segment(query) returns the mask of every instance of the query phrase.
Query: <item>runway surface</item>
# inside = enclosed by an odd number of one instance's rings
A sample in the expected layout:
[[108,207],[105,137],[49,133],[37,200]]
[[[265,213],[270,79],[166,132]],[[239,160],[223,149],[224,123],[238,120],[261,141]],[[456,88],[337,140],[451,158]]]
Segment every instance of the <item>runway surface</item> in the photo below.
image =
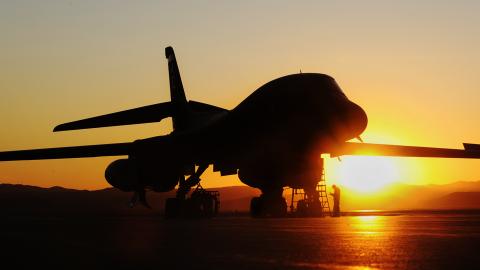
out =
[[96,216],[60,217],[2,217],[0,228],[1,265],[12,265],[18,270],[26,267],[45,268],[103,269],[110,267],[121,269],[355,269],[480,269],[480,214],[422,213],[404,214],[389,216],[349,216],[337,218],[322,218],[252,219],[248,217],[224,217],[208,220],[166,220],[160,217],[102,217]]

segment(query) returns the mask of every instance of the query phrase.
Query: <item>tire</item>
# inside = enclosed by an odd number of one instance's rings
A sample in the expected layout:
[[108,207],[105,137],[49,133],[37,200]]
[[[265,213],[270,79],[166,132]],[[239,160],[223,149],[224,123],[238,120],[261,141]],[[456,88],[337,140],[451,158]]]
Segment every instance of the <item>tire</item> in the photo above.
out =
[[260,197],[255,197],[251,199],[250,208],[250,215],[255,218],[262,217],[263,215],[262,202],[262,198]]
[[273,217],[285,217],[287,214],[287,206],[286,202],[284,198],[278,198],[271,202],[271,204],[269,208],[269,213],[267,213]]
[[285,217],[287,214],[287,206],[286,202],[284,198],[280,198],[272,200],[272,199],[267,200],[267,199],[260,197],[254,197],[251,201],[250,208],[250,212],[251,216],[255,218],[266,217]]
[[181,202],[179,199],[175,198],[167,198],[165,205],[165,217],[168,218],[175,218],[179,216],[180,212]]
[[308,216],[315,217],[320,217],[324,215],[321,202],[319,201],[313,201],[315,202],[310,202],[308,205]]
[[307,216],[307,212],[308,210],[306,202],[302,199],[303,200],[299,200],[297,203],[296,215],[303,217]]

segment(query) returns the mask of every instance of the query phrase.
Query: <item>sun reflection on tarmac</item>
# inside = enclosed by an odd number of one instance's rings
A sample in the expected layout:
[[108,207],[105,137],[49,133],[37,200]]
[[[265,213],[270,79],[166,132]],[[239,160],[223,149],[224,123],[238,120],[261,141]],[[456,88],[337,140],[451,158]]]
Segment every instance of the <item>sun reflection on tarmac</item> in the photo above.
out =
[[367,235],[376,235],[382,233],[382,232],[384,228],[384,217],[380,216],[355,216],[357,217],[352,217],[353,221],[352,224],[351,224],[356,233]]

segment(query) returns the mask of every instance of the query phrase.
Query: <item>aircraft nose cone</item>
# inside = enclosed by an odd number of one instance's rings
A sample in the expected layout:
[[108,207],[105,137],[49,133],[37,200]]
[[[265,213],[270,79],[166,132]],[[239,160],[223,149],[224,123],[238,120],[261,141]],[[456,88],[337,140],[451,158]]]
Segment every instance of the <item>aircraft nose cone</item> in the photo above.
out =
[[346,116],[348,124],[348,127],[350,131],[352,136],[355,137],[359,136],[366,128],[368,123],[368,119],[366,114],[364,110],[358,105],[352,102],[349,106],[348,112]]

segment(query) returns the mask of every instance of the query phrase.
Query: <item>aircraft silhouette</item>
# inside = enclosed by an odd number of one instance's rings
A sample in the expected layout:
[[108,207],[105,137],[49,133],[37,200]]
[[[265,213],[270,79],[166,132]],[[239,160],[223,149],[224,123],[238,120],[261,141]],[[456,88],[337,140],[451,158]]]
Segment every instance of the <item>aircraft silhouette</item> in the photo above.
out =
[[139,201],[148,206],[145,199],[145,189],[160,192],[170,191],[178,185],[177,197],[167,201],[167,213],[172,216],[176,215],[191,188],[199,183],[202,173],[210,166],[222,175],[236,174],[243,183],[261,190],[263,195],[252,200],[251,211],[254,216],[283,216],[286,212],[286,203],[282,195],[283,187],[303,189],[312,202],[312,207],[319,198],[316,188],[323,169],[321,154],[329,154],[334,157],[345,155],[370,155],[453,158],[480,158],[480,144],[464,144],[464,149],[454,149],[408,146],[346,142],[360,136],[367,126],[367,115],[361,107],[348,99],[332,77],[323,74],[309,73],[292,74],[271,81],[259,88],[233,109],[229,110],[196,101],[188,101],[185,95],[173,48],[167,46],[165,53],[168,61],[171,101],[61,124],[54,128],[53,132],[156,122],[168,117],[173,119],[173,132],[167,135],[137,140],[133,142],[28,150],[0,152],[0,161],[75,158],[106,156],[129,156],[112,162],[106,169],[105,178],[112,186],[124,191],[136,192],[131,202]]

